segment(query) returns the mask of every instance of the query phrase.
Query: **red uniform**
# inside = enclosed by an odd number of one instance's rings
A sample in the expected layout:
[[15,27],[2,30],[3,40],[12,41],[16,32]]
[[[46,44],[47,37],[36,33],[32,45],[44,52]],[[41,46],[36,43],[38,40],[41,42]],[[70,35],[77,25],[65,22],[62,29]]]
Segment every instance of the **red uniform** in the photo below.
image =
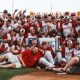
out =
[[[54,59],[55,55],[56,56],[52,48],[53,47],[47,47],[49,48],[45,49],[51,51],[51,53]],[[40,49],[44,50],[42,47],[43,46],[39,46]]]
[[73,27],[74,35],[75,36],[77,36],[76,28],[77,26],[77,21],[76,20],[72,20],[71,22]]
[[5,50],[5,45],[4,44],[0,44],[0,53],[4,52]]
[[32,50],[24,50],[26,51],[22,52],[22,57],[24,64],[25,62],[26,67],[31,67],[37,63],[40,57],[41,59],[42,55],[42,54],[39,50],[38,53],[34,54],[33,52],[32,54]]
[[51,53],[54,59],[55,55],[56,56],[52,48],[50,47],[49,46],[47,50],[51,51]]

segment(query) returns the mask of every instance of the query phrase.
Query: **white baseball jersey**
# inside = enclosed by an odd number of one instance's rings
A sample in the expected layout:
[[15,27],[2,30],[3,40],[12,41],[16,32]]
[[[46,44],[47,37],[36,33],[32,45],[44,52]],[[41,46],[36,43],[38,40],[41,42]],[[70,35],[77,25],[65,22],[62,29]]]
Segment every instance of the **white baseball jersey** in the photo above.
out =
[[80,26],[78,26],[77,25],[76,30],[78,34],[78,30],[80,29]]
[[74,49],[73,48],[69,49],[67,46],[65,49],[65,56],[66,60],[70,61],[69,60],[73,57],[72,56]]
[[72,24],[70,22],[68,25],[64,25],[62,26],[63,30],[63,33],[65,37],[69,34],[71,34]]
[[75,49],[74,50],[74,55],[80,57],[80,48],[79,50]]
[[80,45],[80,38],[77,38],[77,41]]

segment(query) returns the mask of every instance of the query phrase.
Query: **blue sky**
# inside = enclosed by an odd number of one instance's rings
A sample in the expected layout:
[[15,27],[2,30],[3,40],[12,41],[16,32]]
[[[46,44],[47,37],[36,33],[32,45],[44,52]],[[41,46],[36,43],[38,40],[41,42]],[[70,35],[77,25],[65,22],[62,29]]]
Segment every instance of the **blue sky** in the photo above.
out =
[[[79,8],[80,0],[14,0],[14,8],[15,10],[16,8],[20,10],[23,9],[21,10],[26,9],[27,9],[27,12],[33,11],[38,12],[51,12],[51,4],[52,6],[52,11],[62,11],[60,12],[70,11],[71,12],[80,11],[80,6]],[[8,9],[11,13],[12,11],[12,2],[13,0],[0,0],[0,12],[5,9]]]

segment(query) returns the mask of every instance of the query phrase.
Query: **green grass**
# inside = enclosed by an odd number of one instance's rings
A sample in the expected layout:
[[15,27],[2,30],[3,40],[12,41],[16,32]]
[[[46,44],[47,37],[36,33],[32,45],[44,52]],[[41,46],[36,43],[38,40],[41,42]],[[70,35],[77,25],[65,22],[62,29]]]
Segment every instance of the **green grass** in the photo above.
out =
[[20,69],[0,69],[0,80],[8,80],[12,77],[18,75],[20,75],[30,73],[36,71],[35,69],[30,69],[32,68],[28,69],[30,68],[24,68]]

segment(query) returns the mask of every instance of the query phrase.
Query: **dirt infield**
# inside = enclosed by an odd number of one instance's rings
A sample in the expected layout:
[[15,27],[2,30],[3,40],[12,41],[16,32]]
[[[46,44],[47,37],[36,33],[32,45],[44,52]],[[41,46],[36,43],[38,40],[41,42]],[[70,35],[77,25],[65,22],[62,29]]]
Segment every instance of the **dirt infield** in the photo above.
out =
[[61,74],[63,75],[53,73],[53,72],[39,71],[31,73],[30,74],[20,75],[14,77],[9,80],[80,80],[80,75],[76,75],[64,74],[65,75]]

